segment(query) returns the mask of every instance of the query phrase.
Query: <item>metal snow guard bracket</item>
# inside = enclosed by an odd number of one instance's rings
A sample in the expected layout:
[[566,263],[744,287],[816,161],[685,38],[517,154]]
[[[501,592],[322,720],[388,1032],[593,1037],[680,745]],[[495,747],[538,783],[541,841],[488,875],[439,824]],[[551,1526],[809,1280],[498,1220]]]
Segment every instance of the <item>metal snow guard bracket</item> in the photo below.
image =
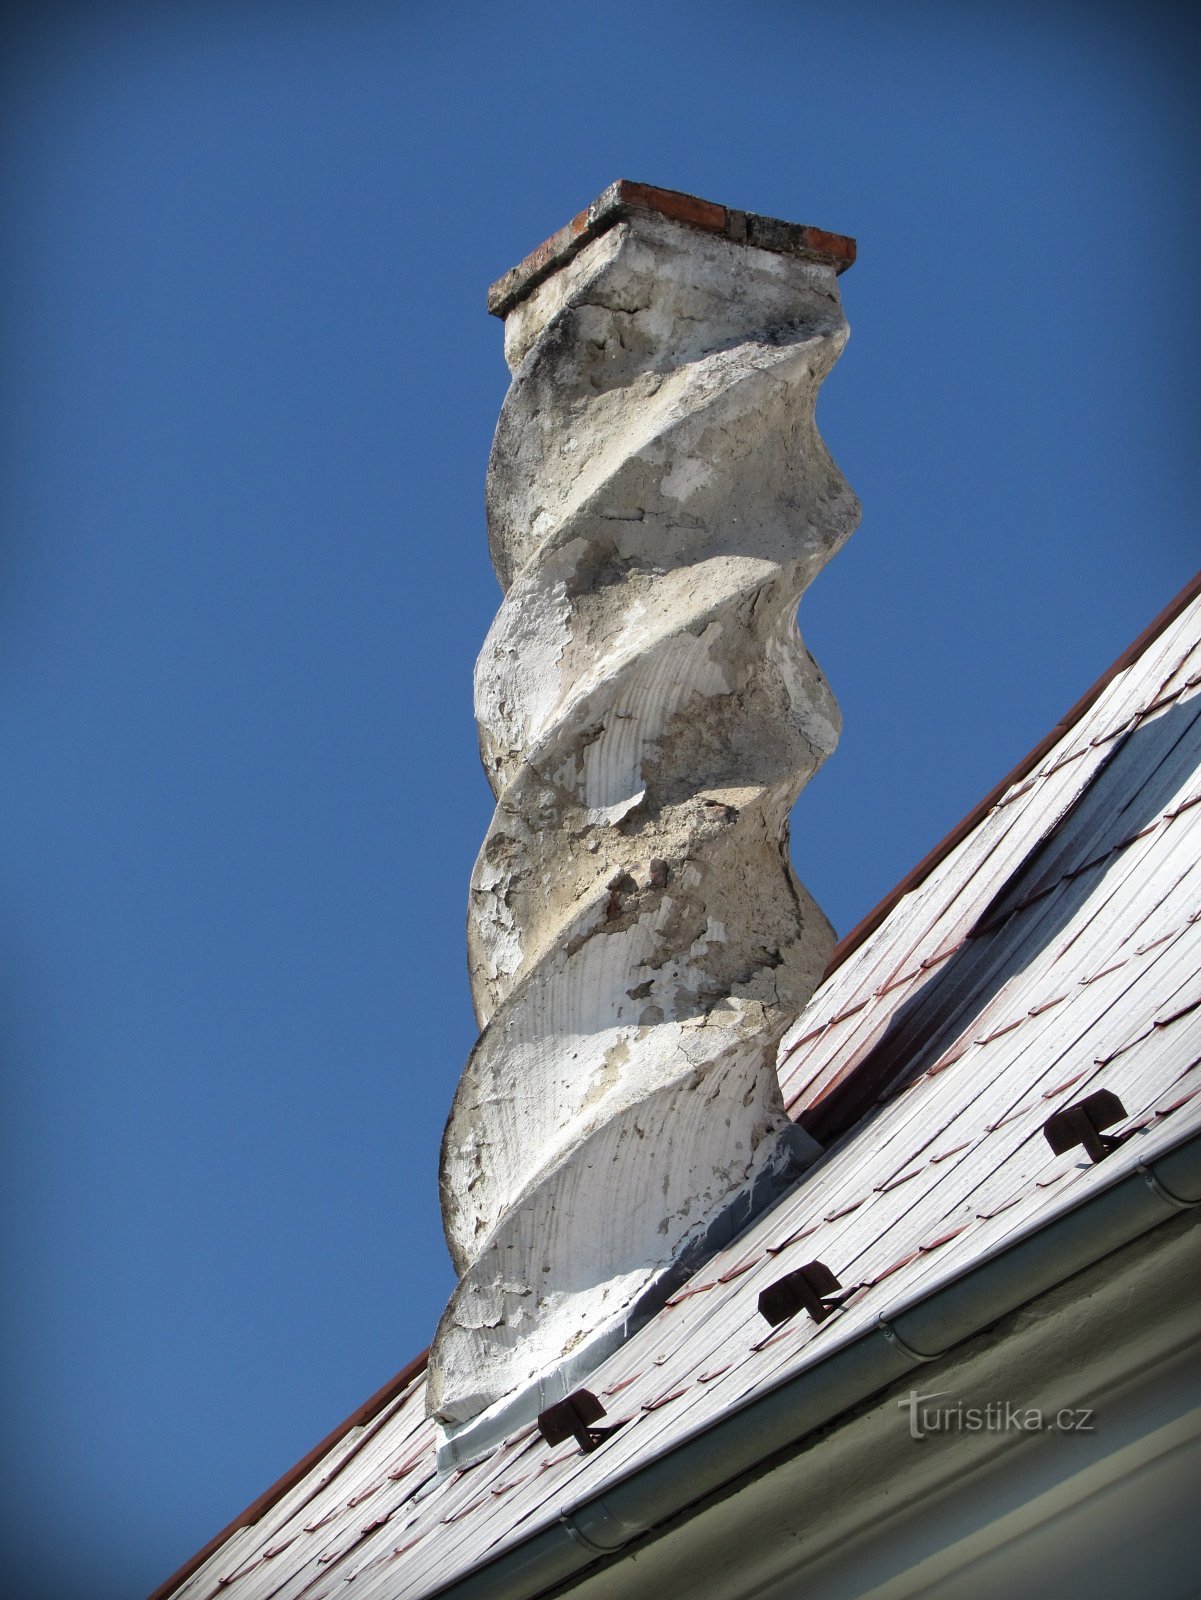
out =
[[1043,1132],[1053,1153],[1062,1154],[1080,1144],[1094,1163],[1101,1161],[1121,1144],[1128,1135],[1110,1135],[1101,1131],[1124,1119],[1128,1115],[1122,1101],[1113,1091],[1101,1089],[1075,1104],[1053,1114],[1043,1125]]
[[612,1426],[601,1428],[593,1426],[607,1412],[600,1401],[592,1392],[580,1388],[540,1413],[537,1420],[538,1429],[545,1442],[552,1447],[571,1437],[575,1438],[582,1451],[589,1452],[597,1448],[616,1428]]
[[761,1292],[758,1298],[758,1311],[772,1327],[792,1317],[798,1310],[804,1310],[819,1324],[842,1304],[852,1292],[852,1288],[843,1288],[839,1280],[828,1266],[820,1261],[812,1261],[779,1279]]

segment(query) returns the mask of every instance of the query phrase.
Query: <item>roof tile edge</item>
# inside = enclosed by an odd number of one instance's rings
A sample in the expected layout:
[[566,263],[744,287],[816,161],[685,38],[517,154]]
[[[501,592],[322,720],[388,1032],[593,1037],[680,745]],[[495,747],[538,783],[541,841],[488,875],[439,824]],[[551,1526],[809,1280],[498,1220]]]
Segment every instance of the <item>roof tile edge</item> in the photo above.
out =
[[620,221],[634,214],[656,215],[739,243],[828,265],[839,274],[852,265],[856,257],[856,241],[848,236],[728,207],[680,192],[621,178],[605,189],[602,194],[492,285],[487,296],[488,312],[503,318],[550,276],[569,262],[586,245]]
[[415,1380],[423,1374],[427,1366],[429,1351],[428,1347],[409,1362],[246,1507],[185,1562],[149,1596],[147,1600],[169,1600],[232,1535],[242,1528],[253,1524],[269,1511],[357,1426],[365,1426],[373,1420]]

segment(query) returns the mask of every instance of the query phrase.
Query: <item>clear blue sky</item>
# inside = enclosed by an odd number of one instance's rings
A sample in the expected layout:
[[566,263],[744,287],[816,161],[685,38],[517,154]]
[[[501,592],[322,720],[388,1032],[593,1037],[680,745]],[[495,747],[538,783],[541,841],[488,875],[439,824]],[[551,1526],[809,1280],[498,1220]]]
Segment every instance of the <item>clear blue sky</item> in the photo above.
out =
[[436,1162],[441,1125],[473,1035],[462,938],[469,870],[492,807],[475,752],[470,669],[499,597],[486,556],[481,490],[490,436],[507,378],[485,286],[619,175],[858,236],[860,263],[841,281],[854,335],[819,407],[823,434],[864,503],[863,527],[805,598],[800,621],[844,708],[844,743],[799,805],[793,847],[801,875],[844,931],[1023,753],[1189,577],[1197,561],[1197,39],[1171,5],[610,0],[605,4],[122,4],[9,7],[3,109],[3,531],[0,597],[4,1303],[6,1590],[28,1600],[129,1600],[153,1587],[427,1342],[452,1281],[438,1221]]

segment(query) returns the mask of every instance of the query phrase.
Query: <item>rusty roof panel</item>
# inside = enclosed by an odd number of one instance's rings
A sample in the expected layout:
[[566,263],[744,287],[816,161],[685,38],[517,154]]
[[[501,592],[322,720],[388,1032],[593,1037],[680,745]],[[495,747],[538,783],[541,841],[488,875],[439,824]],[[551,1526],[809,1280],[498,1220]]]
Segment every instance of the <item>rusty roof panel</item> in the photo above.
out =
[[[551,1449],[527,1427],[472,1469],[437,1480],[419,1373],[362,1414],[221,1538],[167,1593],[188,1600],[308,1600],[343,1591],[365,1600],[417,1600],[556,1519],[562,1506],[593,1495],[686,1435],[712,1424],[748,1395],[814,1363],[904,1302],[957,1276],[987,1253],[1074,1205],[1201,1124],[1201,808],[1187,802],[1201,792],[1201,600],[1196,595],[1047,743],[1041,757],[949,847],[821,987],[786,1041],[781,1073],[804,1116],[824,1111],[832,1146],[795,1189],[713,1260],[587,1381],[595,1392],[620,1399],[622,1426],[594,1451]],[[767,1331],[756,1309],[759,1293],[796,1262],[819,1258],[853,1293],[819,1324],[801,1316]],[[1048,1115],[1102,1089],[1120,1098],[1127,1139],[1095,1166],[1078,1148],[1055,1154],[1041,1132]]]

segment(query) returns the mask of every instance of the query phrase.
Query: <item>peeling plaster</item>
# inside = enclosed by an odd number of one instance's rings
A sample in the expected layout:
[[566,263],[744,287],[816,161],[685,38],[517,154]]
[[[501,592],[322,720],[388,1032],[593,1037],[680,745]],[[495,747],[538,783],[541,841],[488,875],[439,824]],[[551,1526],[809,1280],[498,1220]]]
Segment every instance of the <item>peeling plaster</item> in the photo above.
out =
[[813,427],[815,391],[846,339],[833,269],[769,253],[651,216],[636,216],[596,239],[509,314],[505,343],[514,378],[497,429],[488,478],[489,541],[506,596],[476,665],[476,706],[482,756],[498,805],[471,882],[468,953],[481,1035],[461,1079],[444,1138],[441,1175],[444,1223],[460,1278],[430,1355],[429,1407],[453,1434],[613,1328],[705,1237],[705,1229],[795,1154],[772,1063],[779,1038],[816,985],[834,934],[787,864],[787,818],[796,794],[837,741],[838,708],[795,628],[798,596],[855,526],[859,508]]

